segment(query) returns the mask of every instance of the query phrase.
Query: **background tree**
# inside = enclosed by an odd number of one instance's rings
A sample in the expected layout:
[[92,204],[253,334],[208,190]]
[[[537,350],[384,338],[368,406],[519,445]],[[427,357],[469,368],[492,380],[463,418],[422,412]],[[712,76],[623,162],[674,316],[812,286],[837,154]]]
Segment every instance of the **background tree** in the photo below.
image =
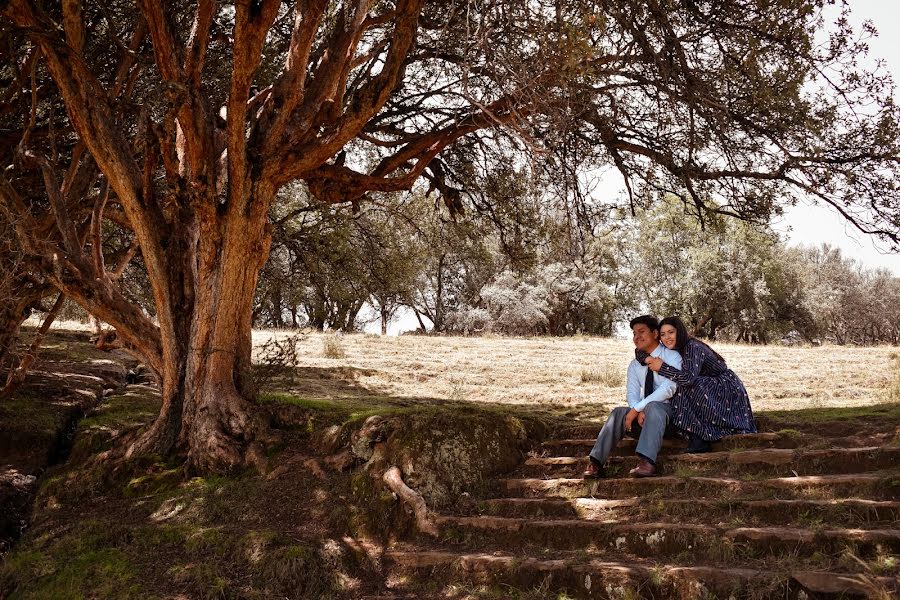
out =
[[628,224],[639,244],[623,259],[631,262],[631,282],[639,291],[642,304],[657,314],[681,314],[695,334],[713,338],[722,337],[745,342],[764,343],[795,328],[808,339],[815,334],[810,314],[804,307],[803,286],[797,275],[795,263],[787,257],[784,244],[774,232],[765,225],[711,216],[703,228],[697,219],[685,218],[682,205],[673,197],[642,213]]
[[363,216],[355,220],[359,233],[358,246],[362,253],[369,301],[379,318],[381,334],[387,335],[388,325],[400,307],[406,305],[412,296],[422,257],[425,253],[422,240],[417,236],[407,221],[388,208],[366,211]]
[[[449,331],[448,316],[476,298],[481,288],[497,273],[502,260],[496,240],[490,235],[483,224],[472,220],[457,223],[438,211],[420,221],[420,232],[425,250],[423,261],[408,303],[418,318],[420,328],[424,330],[430,325],[434,332],[441,333]],[[431,324],[425,323],[421,317],[427,318]]]

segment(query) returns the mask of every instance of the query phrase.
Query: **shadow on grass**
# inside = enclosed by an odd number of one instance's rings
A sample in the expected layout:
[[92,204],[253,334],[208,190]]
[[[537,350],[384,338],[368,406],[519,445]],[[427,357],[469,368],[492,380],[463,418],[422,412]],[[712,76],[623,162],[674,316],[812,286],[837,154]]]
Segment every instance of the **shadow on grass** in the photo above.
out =
[[[274,414],[276,426],[294,427],[312,417],[321,424],[341,424],[351,421],[363,420],[372,415],[388,416],[418,413],[454,413],[467,414],[484,413],[506,415],[543,417],[562,427],[567,420],[578,419],[590,414],[587,408],[560,407],[537,404],[510,404],[426,396],[397,396],[380,386],[368,385],[363,379],[375,374],[375,370],[346,366],[329,367],[305,367],[283,368],[273,375],[271,370],[258,380],[258,399],[263,408]],[[597,417],[598,412],[597,405],[589,408]],[[254,375],[265,367],[255,367]]]
[[887,402],[865,406],[847,407],[811,408],[796,410],[783,410],[762,412],[755,414],[761,431],[776,431],[784,429],[790,429],[822,435],[840,435],[845,436],[878,432],[891,432],[900,427],[900,402]]

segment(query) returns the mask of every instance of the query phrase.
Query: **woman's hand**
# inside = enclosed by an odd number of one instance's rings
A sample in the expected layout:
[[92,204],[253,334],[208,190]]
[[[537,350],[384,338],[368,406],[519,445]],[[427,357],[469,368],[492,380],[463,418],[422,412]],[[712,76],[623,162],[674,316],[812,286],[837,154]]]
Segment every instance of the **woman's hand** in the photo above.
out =
[[659,371],[663,363],[662,359],[658,357],[654,357],[650,356],[645,361],[645,363],[651,371],[655,372]]

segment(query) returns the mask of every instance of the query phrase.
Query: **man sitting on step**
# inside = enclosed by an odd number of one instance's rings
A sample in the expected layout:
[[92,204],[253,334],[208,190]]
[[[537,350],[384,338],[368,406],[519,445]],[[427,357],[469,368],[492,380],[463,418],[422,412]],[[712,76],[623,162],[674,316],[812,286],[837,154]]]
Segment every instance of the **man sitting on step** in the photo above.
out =
[[[590,479],[605,477],[605,464],[612,450],[626,433],[638,440],[636,453],[641,462],[629,473],[635,477],[649,477],[656,474],[656,459],[665,432],[672,415],[672,410],[669,401],[677,387],[674,382],[652,371],[636,360],[632,360],[627,370],[626,399],[629,406],[614,408],[601,430],[590,454],[590,463],[582,477]],[[663,360],[677,369],[681,369],[682,359],[678,352],[667,348],[659,343],[659,325],[656,317],[644,315],[632,319],[630,323],[635,347]]]

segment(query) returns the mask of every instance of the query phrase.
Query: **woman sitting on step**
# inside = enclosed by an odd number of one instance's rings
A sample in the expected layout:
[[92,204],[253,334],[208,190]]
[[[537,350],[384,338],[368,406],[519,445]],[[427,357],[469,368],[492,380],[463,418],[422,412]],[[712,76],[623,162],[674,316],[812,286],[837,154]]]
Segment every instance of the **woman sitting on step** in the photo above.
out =
[[671,401],[673,413],[672,422],[679,430],[689,435],[690,443],[685,453],[701,453],[710,451],[710,443],[730,435],[757,432],[748,394],[743,384],[736,374],[728,368],[723,358],[705,343],[689,335],[683,322],[678,317],[670,316],[660,321],[660,340],[667,348],[676,350],[682,355],[683,363],[680,370],[665,363],[659,358],[638,352],[637,360],[645,364],[653,371],[675,382],[678,387]]

